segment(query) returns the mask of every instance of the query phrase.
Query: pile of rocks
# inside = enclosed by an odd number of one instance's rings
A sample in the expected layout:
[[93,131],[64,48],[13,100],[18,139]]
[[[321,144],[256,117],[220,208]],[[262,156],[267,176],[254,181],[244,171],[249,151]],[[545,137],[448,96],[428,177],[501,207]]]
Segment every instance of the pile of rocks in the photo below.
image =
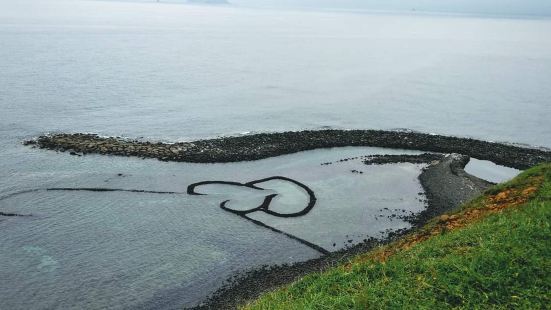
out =
[[319,148],[349,146],[367,146],[408,149],[432,152],[464,154],[479,159],[492,161],[498,164],[520,169],[524,169],[542,162],[551,161],[551,151],[547,150],[529,148],[465,138],[425,134],[414,132],[367,130],[322,130],[318,131],[307,131],[259,134],[235,137],[228,137],[179,143],[148,142],[124,139],[117,137],[102,137],[92,134],[56,134],[41,136],[34,140],[25,143],[43,148],[60,151],[68,151],[78,154],[94,153],[149,158],[156,158],[162,160],[208,163],[217,162],[229,162],[253,160]]
[[121,138],[107,137],[102,137],[92,134],[54,134],[56,135],[42,136],[35,140],[27,141],[24,144],[31,145],[35,145],[41,148],[49,149],[63,152],[68,151],[73,155],[81,155],[93,153],[126,156],[136,156],[144,158],[156,158],[162,160],[184,161],[186,152],[195,145],[192,143],[185,143],[169,144],[158,142],[157,143],[126,140]]

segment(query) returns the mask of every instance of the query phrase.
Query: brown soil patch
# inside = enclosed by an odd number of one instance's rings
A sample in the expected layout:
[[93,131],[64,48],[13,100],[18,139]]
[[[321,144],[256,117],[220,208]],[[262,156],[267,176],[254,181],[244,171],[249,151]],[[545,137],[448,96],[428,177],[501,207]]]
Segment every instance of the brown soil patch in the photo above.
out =
[[525,204],[529,199],[533,197],[540,187],[544,180],[544,176],[535,176],[529,178],[527,182],[517,187],[506,188],[495,194],[487,196],[481,202],[473,202],[471,206],[454,214],[445,214],[437,217],[435,221],[419,231],[411,234],[389,245],[358,257],[344,266],[347,269],[351,269],[352,265],[356,263],[371,261],[384,263],[389,257],[399,252],[410,249],[417,244],[437,235],[447,232],[462,228],[470,224],[480,220],[492,214],[498,213],[505,209],[519,206]]

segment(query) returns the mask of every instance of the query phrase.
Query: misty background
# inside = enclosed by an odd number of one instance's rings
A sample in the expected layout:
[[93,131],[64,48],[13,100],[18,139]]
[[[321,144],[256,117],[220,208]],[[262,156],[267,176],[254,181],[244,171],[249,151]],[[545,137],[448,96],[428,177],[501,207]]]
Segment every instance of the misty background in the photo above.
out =
[[[386,196],[387,184],[401,184],[392,180],[415,180],[415,176],[384,168],[385,178],[378,179],[378,174],[362,181],[345,166],[320,167],[319,163],[368,154],[357,148],[312,151],[246,163],[201,165],[94,155],[81,157],[29,148],[20,143],[46,133],[85,132],[153,141],[177,142],[255,133],[329,129],[363,129],[408,130],[551,148],[551,25],[549,0],[400,0],[227,0],[233,4],[205,5],[220,0],[109,0],[0,0],[0,198],[17,191],[53,187],[103,187],[179,191],[189,184],[204,180],[251,180],[273,175],[284,175],[304,181],[327,199],[328,209],[344,200],[365,211],[367,197],[377,203],[410,196]],[[12,197],[0,206],[14,213],[38,213],[34,220],[18,219],[1,221],[0,274],[0,309],[104,308],[131,309],[165,304],[167,309],[194,305],[225,283],[233,271],[307,259],[311,253],[289,240],[274,238],[269,230],[244,225],[242,219],[219,212],[218,201],[203,202],[189,198],[117,192],[107,194],[66,192],[54,193],[33,192]],[[303,227],[326,227],[333,215],[320,220],[299,223]],[[364,223],[362,227],[381,227],[383,220]],[[371,195],[362,189],[382,189]],[[350,212],[354,220],[362,220],[358,213]],[[401,192],[407,185],[389,188]],[[418,187],[410,193],[418,198]]]
[[283,8],[305,8],[328,9],[351,9],[386,11],[418,11],[469,14],[514,15],[524,15],[547,16],[551,15],[551,0],[228,0],[230,3],[243,6]]

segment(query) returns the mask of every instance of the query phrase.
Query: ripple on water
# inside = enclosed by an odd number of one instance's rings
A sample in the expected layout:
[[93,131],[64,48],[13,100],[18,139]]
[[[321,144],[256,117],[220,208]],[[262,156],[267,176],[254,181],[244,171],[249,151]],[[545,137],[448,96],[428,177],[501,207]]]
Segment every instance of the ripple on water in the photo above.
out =
[[[196,182],[214,180],[246,182],[276,175],[287,176],[304,184],[314,191],[317,199],[315,207],[306,215],[292,218],[279,218],[260,212],[248,214],[250,218],[332,251],[352,246],[369,237],[383,237],[388,231],[409,227],[406,221],[391,216],[393,212],[418,212],[424,209],[424,203],[418,194],[422,190],[417,178],[422,165],[406,164],[365,166],[359,156],[373,154],[418,154],[412,151],[352,147],[310,151],[251,162],[224,164],[207,164],[167,163],[150,160],[88,156],[77,158],[78,165],[66,166],[63,175],[44,182],[45,186],[68,187],[105,187],[183,192],[184,194],[163,194],[120,192],[39,191],[11,197],[0,202],[0,209],[35,215],[30,218],[10,218],[0,222],[0,230],[6,237],[0,245],[0,259],[5,262],[1,267],[0,293],[4,306],[11,308],[46,308],[51,307],[122,308],[167,299],[165,292],[183,292],[171,295],[174,305],[190,305],[198,302],[218,287],[234,272],[264,265],[297,262],[319,257],[319,252],[294,239],[258,225],[235,214],[219,209],[221,201],[232,199],[232,208],[245,209],[258,204],[266,194],[277,193],[271,208],[285,213],[302,208],[308,199],[303,189],[282,180],[272,180],[261,183],[263,191],[209,184],[200,190],[210,195],[192,196],[185,194],[185,186]],[[337,163],[338,159],[351,157],[359,158]],[[320,165],[325,162],[337,162],[331,165]],[[354,169],[364,174],[353,173]]]

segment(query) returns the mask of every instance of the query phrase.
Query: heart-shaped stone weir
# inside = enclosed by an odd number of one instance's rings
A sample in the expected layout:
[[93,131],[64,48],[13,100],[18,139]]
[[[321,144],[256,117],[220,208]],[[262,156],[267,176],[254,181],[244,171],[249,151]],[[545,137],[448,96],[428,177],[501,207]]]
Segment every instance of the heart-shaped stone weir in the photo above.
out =
[[237,214],[243,215],[258,211],[264,212],[277,217],[296,217],[305,215],[311,211],[315,205],[316,199],[314,192],[309,187],[298,181],[282,176],[275,176],[271,177],[244,183],[225,181],[207,181],[195,183],[188,186],[187,193],[191,195],[207,195],[196,191],[197,188],[202,186],[216,184],[242,187],[262,191],[267,191],[270,189],[259,186],[259,184],[275,180],[289,182],[299,189],[304,191],[308,196],[308,202],[303,206],[293,206],[298,210],[294,210],[285,212],[285,210],[277,211],[271,207],[274,200],[279,194],[275,193],[267,194],[259,205],[249,208],[230,207],[231,200],[225,200],[220,203],[220,207],[226,211]]
[[[316,203],[316,197],[313,191],[306,185],[298,181],[282,176],[275,176],[243,183],[228,181],[206,181],[190,184],[187,189],[188,195],[206,195],[208,194],[197,192],[198,188],[210,185],[219,185],[232,186],[256,190],[266,194],[258,205],[244,205],[241,203],[232,203],[232,199],[227,199],[220,202],[220,208],[224,210],[240,216],[252,222],[257,225],[267,228],[275,232],[283,234],[304,244],[324,254],[328,254],[330,252],[317,245],[268,225],[263,222],[251,218],[246,215],[255,212],[263,212],[269,215],[281,218],[299,217],[308,214],[314,207]],[[276,181],[291,184],[293,188],[307,194],[307,201],[304,203],[277,203],[276,199],[280,197],[281,193],[274,193],[274,189],[266,186],[272,181]]]

